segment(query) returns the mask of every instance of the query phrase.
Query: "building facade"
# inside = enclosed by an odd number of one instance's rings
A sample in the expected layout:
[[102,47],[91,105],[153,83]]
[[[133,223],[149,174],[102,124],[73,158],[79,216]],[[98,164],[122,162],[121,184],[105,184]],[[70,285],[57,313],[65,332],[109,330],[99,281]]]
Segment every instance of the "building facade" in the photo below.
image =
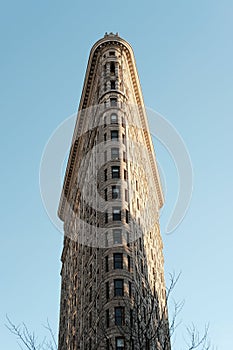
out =
[[132,48],[128,43],[116,34],[106,34],[91,49],[65,176],[58,214],[64,225],[64,245],[62,254],[60,319],[59,336],[59,350],[94,349],[170,349],[170,344],[164,276],[162,244],[159,225],[159,211],[163,204],[163,196],[152,142],[150,136],[144,104]]

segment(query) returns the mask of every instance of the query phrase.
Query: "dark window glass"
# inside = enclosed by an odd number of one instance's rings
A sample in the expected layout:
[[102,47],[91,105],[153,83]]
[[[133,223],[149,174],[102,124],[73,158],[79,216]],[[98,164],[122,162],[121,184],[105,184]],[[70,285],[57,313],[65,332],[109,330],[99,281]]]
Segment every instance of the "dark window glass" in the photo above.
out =
[[107,180],[107,169],[105,169],[104,172],[104,178],[106,182]]
[[113,221],[120,221],[121,219],[121,209],[118,207],[114,207],[112,211]]
[[111,148],[111,159],[113,160],[117,159],[118,161],[119,157],[119,148]]
[[111,133],[111,140],[115,141],[119,141],[118,140],[119,135],[118,130],[112,130]]
[[112,186],[112,199],[120,199],[120,186]]
[[123,254],[121,253],[114,253],[114,269],[123,269]]
[[114,62],[110,62],[110,72],[111,74],[115,74],[115,63]]
[[129,280],[129,287],[128,285],[129,289],[129,297],[133,296],[132,295],[132,284]]
[[115,279],[114,282],[114,296],[123,296],[124,294],[124,280],[122,279]]
[[133,311],[131,308],[130,313],[130,326],[133,327]]
[[105,189],[105,201],[109,200],[108,199],[107,193],[107,189]]
[[125,134],[122,134],[122,141],[124,145],[125,143]]
[[105,223],[108,223],[108,212],[105,212]]
[[118,166],[114,166],[111,168],[112,172],[112,178],[120,178],[120,167]]
[[106,298],[108,301],[109,297],[109,282],[106,282]]
[[104,162],[107,163],[107,151],[104,151]]
[[109,56],[115,56],[115,51],[110,51],[109,54]]
[[124,308],[122,307],[115,307],[115,324],[119,326],[122,326],[124,323]]
[[131,267],[131,259],[129,255],[127,256],[128,266],[128,271],[130,271]]
[[104,142],[106,143],[107,138],[107,134],[105,132],[104,137]]
[[110,103],[111,107],[117,107],[117,98],[110,98]]
[[117,337],[116,340],[116,350],[124,350],[125,348],[124,338],[120,337]]
[[130,211],[126,210],[126,223],[129,223],[129,212]]
[[124,180],[127,180],[127,170],[124,169]]
[[127,152],[123,151],[123,161],[126,162],[126,153]]
[[122,244],[122,233],[120,229],[114,229],[113,232],[113,243],[116,244]]
[[109,325],[109,320],[110,322],[109,317],[109,309],[107,309],[106,312],[106,326],[108,329]]
[[111,81],[111,89],[115,89],[116,87],[116,82],[115,81]]
[[115,113],[111,115],[111,124],[117,124],[118,122],[118,118],[117,113],[116,115]]
[[105,271],[108,272],[109,270],[108,256],[106,256],[105,259]]

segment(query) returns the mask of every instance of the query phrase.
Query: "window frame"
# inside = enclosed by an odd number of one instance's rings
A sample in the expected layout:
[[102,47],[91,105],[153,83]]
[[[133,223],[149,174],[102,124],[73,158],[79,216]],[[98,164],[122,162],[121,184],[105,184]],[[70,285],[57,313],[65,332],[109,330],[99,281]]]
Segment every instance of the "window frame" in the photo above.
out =
[[[124,296],[124,279],[114,279],[114,295],[115,297],[120,296]],[[117,287],[118,282],[119,284]]]
[[120,229],[113,229],[113,242],[114,246],[116,244],[122,244],[122,230]]
[[116,306],[114,309],[114,315],[115,321],[115,325],[119,326],[123,326],[125,322],[125,310],[123,306]]
[[112,166],[111,169],[112,179],[119,179],[120,177],[120,166]]
[[117,253],[113,253],[113,265],[114,269],[123,269],[123,253],[115,252]]

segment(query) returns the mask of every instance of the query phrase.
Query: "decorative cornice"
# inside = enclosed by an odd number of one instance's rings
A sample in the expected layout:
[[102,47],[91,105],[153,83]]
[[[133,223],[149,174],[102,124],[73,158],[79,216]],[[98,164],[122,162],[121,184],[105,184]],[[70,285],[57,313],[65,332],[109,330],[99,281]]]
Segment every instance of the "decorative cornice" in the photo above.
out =
[[129,43],[117,35],[109,34],[95,43],[91,50],[89,58],[80,102],[78,110],[78,114],[73,136],[71,149],[68,162],[63,187],[58,212],[60,219],[64,221],[64,212],[70,190],[70,185],[72,181],[74,165],[78,147],[77,135],[81,135],[85,113],[85,109],[89,108],[90,93],[94,75],[99,57],[98,56],[99,51],[108,46],[115,46],[124,50],[126,54],[133,84],[135,98],[137,103],[147,148],[149,152],[149,157],[155,183],[157,196],[159,201],[159,209],[164,205],[164,199],[155,157],[154,150],[150,135],[148,132],[149,129],[146,114],[142,93],[136,66],[133,50]]

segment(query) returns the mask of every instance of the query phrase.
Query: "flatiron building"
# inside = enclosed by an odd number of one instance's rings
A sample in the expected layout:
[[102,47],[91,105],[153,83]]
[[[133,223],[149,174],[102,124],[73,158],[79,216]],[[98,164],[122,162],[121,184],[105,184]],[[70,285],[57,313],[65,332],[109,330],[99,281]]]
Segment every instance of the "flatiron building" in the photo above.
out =
[[64,223],[64,245],[62,255],[59,342],[59,350],[94,349],[157,349],[170,350],[170,344],[164,271],[163,248],[159,224],[159,211],[164,201],[159,175],[133,52],[128,42],[113,33],[107,34],[95,43],[90,52],[81,98],[62,190],[58,213],[59,217]]

